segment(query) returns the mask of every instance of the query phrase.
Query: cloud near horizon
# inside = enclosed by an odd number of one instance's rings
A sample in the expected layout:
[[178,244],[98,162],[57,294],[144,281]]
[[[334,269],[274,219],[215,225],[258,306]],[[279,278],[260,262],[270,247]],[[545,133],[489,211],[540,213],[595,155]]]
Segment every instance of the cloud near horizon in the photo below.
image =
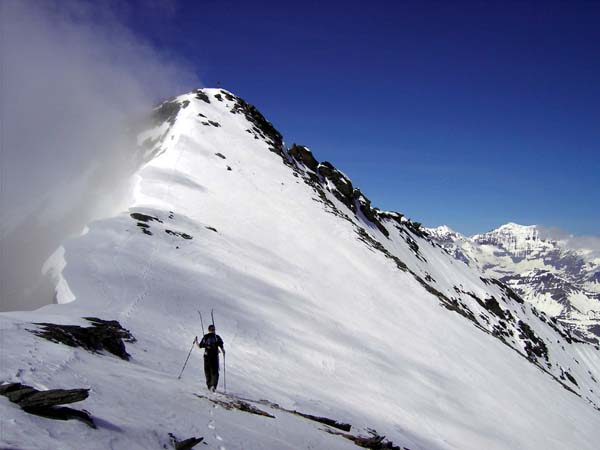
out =
[[540,238],[562,241],[567,248],[573,249],[579,251],[583,251],[587,253],[590,258],[600,258],[600,236],[588,236],[580,235],[580,236],[571,234],[567,231],[557,227],[551,227],[539,226],[540,234]]

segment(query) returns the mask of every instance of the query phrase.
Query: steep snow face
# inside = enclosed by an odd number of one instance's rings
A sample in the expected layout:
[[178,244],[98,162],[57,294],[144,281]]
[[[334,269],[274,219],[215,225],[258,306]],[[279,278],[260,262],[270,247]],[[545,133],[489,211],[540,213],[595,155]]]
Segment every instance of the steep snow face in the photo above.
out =
[[495,230],[468,238],[443,226],[426,230],[431,237],[457,259],[478,268],[488,276],[497,278],[506,283],[536,308],[560,320],[571,328],[573,332],[582,338],[596,341],[600,333],[600,292],[597,281],[600,276],[600,266],[594,256],[594,252],[580,247],[572,248],[569,239],[560,240],[548,239],[544,230],[535,225],[524,226],[509,222]]
[[[201,334],[198,310],[203,311],[205,327],[212,308],[227,350],[227,389],[238,397],[269,400],[286,408],[351,423],[351,433],[365,435],[371,427],[398,445],[412,449],[594,449],[600,436],[600,399],[596,385],[600,370],[597,347],[573,339],[567,328],[533,309],[505,286],[452,257],[415,223],[395,212],[379,211],[345,174],[326,161],[319,163],[309,149],[297,145],[286,151],[281,136],[256,109],[226,90],[202,89],[173,99],[157,108],[155,128],[140,135],[148,163],[137,173],[133,202],[127,212],[90,224],[87,234],[66,243],[49,268],[59,280],[59,302],[31,313],[1,313],[2,362],[0,379],[45,388],[92,388],[83,405],[97,421],[97,431],[79,422],[56,422],[29,415],[0,396],[0,442],[8,448],[165,448],[170,432],[181,438],[203,436],[211,449],[356,448],[350,441],[324,431],[329,428],[265,405],[275,419],[227,410],[193,394],[204,391],[201,353],[193,350],[182,380],[176,380],[195,336]],[[30,332],[39,322],[86,325],[85,316],[119,321],[138,341],[126,344],[131,360],[50,342]]]

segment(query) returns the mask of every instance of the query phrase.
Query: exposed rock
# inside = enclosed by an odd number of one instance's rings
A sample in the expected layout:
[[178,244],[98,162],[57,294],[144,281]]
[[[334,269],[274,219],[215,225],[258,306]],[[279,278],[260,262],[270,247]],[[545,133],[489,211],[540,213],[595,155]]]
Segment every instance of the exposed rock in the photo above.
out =
[[12,402],[17,404],[31,395],[38,391],[28,386],[21,385],[21,387],[17,389],[12,390],[3,394]]
[[291,148],[288,151],[289,155],[306,166],[308,168],[314,172],[316,172],[319,164],[312,153],[307,147],[299,145],[293,144]]
[[477,303],[491,313],[500,318],[504,320],[514,320],[512,316],[508,310],[506,311],[501,308],[497,300],[493,296],[484,300],[480,299],[478,296],[471,292],[460,291],[474,298]]
[[356,208],[353,195],[354,191],[354,188],[350,179],[328,162],[326,161],[319,164],[317,168],[318,173],[323,177],[331,181],[335,188],[332,192],[335,196],[353,212],[356,212]]
[[221,89],[221,93],[224,95],[227,100],[231,101],[235,101],[235,97],[230,93],[227,91],[223,89]]
[[215,154],[215,155],[223,159],[226,159],[226,157],[222,154],[218,152],[216,153]]
[[149,222],[155,221],[163,224],[163,221],[156,217],[149,215],[137,212],[132,212],[134,213],[130,213],[130,217],[138,221],[136,224],[144,234],[151,236],[154,234],[150,230]]
[[195,99],[201,100],[205,102],[210,104],[210,100],[207,94],[201,89],[198,89],[195,91],[196,95]]
[[576,380],[569,372],[566,372],[564,373],[566,377],[569,381],[577,386],[579,386]]
[[202,437],[199,438],[193,437],[183,440],[179,440],[173,433],[169,433],[173,447],[177,450],[189,450],[196,446],[196,445],[200,443],[205,439]]
[[50,408],[40,408],[35,410],[23,409],[27,412],[39,416],[56,420],[65,420],[74,419],[82,421],[92,428],[97,428],[89,412],[85,410],[78,410],[67,407],[54,407]]
[[394,445],[394,443],[388,440],[383,436],[378,435],[374,430],[371,430],[371,437],[355,436],[351,434],[338,432],[331,430],[324,430],[332,434],[341,436],[354,442],[357,446],[374,450],[382,450],[386,449],[395,450],[410,450],[407,448]]
[[36,330],[30,330],[33,334],[56,343],[61,343],[73,347],[81,347],[93,353],[97,353],[104,350],[125,360],[129,360],[130,356],[127,352],[124,342],[135,342],[135,339],[128,330],[124,329],[117,321],[109,321],[96,318],[84,318],[92,323],[92,327],[83,327],[75,325],[64,325],[48,323],[35,323],[43,328]]
[[325,424],[332,427],[345,431],[350,431],[352,425],[345,423],[341,423],[329,418],[316,416],[309,414],[304,413],[294,410],[292,411],[288,411],[292,413],[308,419],[314,421]]
[[7,384],[0,384],[0,395],[2,395],[6,396],[8,393],[23,389],[29,387],[19,383],[9,383]]
[[22,408],[31,408],[29,409],[45,408],[78,402],[86,399],[89,395],[89,389],[72,389],[70,390],[58,389],[46,391],[36,391],[34,388],[34,392],[17,402]]
[[166,229],[165,232],[166,233],[173,236],[180,237],[184,239],[189,240],[193,239],[193,237],[192,236],[182,232],[175,231],[168,229]]
[[214,232],[217,232],[218,233],[217,229],[213,227],[209,226],[206,226],[205,228]]
[[519,337],[524,340],[525,344],[525,350],[527,354],[529,359],[535,361],[537,357],[542,357],[548,360],[548,350],[546,345],[544,341],[536,335],[528,324],[520,320],[519,319],[518,325],[520,333]]
[[524,304],[524,300],[513,290],[508,286],[500,281],[494,278],[487,278],[487,281],[500,287],[503,291],[505,295],[516,302],[520,304]]
[[266,417],[271,418],[276,418],[271,414],[262,410],[241,399],[233,398],[228,401],[214,398],[211,398],[197,394],[195,394],[197,397],[205,399],[224,408],[228,410],[236,409],[245,412]]
[[283,137],[263,115],[259,112],[257,108],[238,97],[232,97],[232,100],[235,99],[236,103],[230,111],[235,114],[240,113],[244,114],[247,120],[254,125],[253,129],[249,132],[257,134],[270,144],[270,150],[282,156],[283,156]]
[[89,389],[73,389],[69,390],[61,389],[42,391],[20,383],[0,384],[0,395],[4,395],[12,402],[16,404],[23,410],[28,413],[52,419],[62,420],[75,419],[81,420],[93,428],[96,428],[93,420],[88,412],[84,410],[77,410],[66,407],[56,407],[59,405],[68,404],[81,401],[85,399],[89,396]]
[[134,213],[130,213],[130,217],[138,221],[148,223],[146,222],[156,221],[160,223],[163,223],[163,221],[156,217],[141,213],[137,212],[132,212]]
[[152,120],[155,125],[159,125],[167,121],[170,125],[173,125],[181,108],[182,104],[177,101],[173,100],[164,102],[154,109],[152,115]]
[[385,226],[380,222],[377,212],[377,210],[371,207],[371,201],[365,196],[362,193],[359,189],[354,189],[353,193],[353,197],[359,209],[365,217],[372,223],[387,237],[389,236],[389,233]]

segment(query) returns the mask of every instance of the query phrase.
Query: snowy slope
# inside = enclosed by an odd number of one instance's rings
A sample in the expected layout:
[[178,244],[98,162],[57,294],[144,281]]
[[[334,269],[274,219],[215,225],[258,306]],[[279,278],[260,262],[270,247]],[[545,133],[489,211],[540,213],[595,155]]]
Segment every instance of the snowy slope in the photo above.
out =
[[[81,404],[96,420],[98,430],[76,421],[58,422],[27,414],[0,396],[0,441],[3,447],[32,449],[63,448],[168,449],[170,432],[179,437],[203,436],[211,449],[357,448],[350,441],[323,431],[328,427],[263,404],[275,419],[227,410],[193,394],[204,395],[201,353],[194,351],[181,381],[177,377],[195,336],[201,334],[197,309],[207,314],[214,307],[218,331],[227,345],[227,390],[244,398],[269,400],[287,408],[352,424],[352,433],[366,435],[372,427],[399,446],[414,449],[594,449],[600,434],[600,401],[595,380],[600,379],[598,348],[572,339],[567,329],[532,308],[507,288],[454,258],[402,214],[375,210],[347,176],[328,163],[319,163],[308,149],[296,145],[286,152],[281,135],[251,106],[225,90],[203,89],[175,98],[156,109],[154,127],[139,136],[147,151],[147,164],[137,173],[134,200],[127,212],[90,224],[86,234],[66,243],[47,266],[58,282],[57,304],[33,312],[0,314],[1,358],[0,381],[26,383],[39,389],[91,387],[90,397]],[[138,341],[126,344],[131,361],[47,341],[30,332],[39,322],[85,325],[89,316],[120,322]]]
[[600,332],[600,288],[596,280],[600,275],[600,265],[592,250],[572,246],[569,239],[558,240],[545,237],[545,230],[535,225],[526,226],[510,223],[489,232],[471,237],[465,237],[444,226],[427,230],[428,234],[457,259],[478,268],[488,276],[502,280],[538,309],[568,325],[581,338],[597,342]]

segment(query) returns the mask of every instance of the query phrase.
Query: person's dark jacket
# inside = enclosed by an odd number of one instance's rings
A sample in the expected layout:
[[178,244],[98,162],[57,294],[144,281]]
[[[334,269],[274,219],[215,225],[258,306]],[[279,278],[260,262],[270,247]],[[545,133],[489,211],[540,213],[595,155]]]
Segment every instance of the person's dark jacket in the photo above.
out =
[[218,354],[218,348],[221,348],[222,352],[225,353],[223,341],[220,336],[215,333],[208,333],[204,335],[199,344],[199,348],[205,348],[205,354]]

